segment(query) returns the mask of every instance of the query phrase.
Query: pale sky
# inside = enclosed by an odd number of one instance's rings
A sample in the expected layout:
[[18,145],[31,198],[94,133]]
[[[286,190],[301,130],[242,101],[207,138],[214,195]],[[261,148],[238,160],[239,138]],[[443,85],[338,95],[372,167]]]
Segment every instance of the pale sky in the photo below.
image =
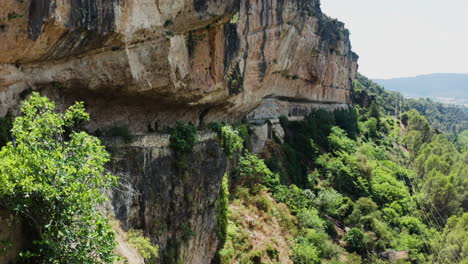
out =
[[407,77],[423,74],[440,73],[468,73],[468,0],[321,0],[322,11],[330,16],[344,22],[351,33],[351,41],[354,51],[360,56],[359,63],[359,71],[370,78],[384,78]]

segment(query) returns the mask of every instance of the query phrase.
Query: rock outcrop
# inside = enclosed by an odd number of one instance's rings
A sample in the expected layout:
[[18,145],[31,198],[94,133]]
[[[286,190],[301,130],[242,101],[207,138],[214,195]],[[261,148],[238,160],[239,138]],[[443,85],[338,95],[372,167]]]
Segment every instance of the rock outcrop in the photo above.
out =
[[[282,115],[294,117],[305,115],[312,108],[324,107],[330,109],[343,107],[351,102],[351,86],[357,70],[357,56],[351,50],[348,32],[341,22],[329,18],[321,12],[318,0],[57,0],[3,0],[0,9],[0,116],[18,114],[19,103],[32,91],[39,90],[64,106],[75,100],[84,100],[93,118],[87,128],[90,131],[105,131],[113,127],[128,127],[131,133],[142,135],[130,145],[111,141],[107,143],[114,158],[111,168],[122,177],[120,191],[113,194],[113,203],[117,216],[126,227],[143,228],[160,247],[162,263],[209,263],[217,248],[215,203],[227,162],[216,140],[205,138],[188,159],[190,166],[182,171],[167,144],[167,135],[144,135],[165,129],[179,120],[199,124],[214,121],[228,121],[275,119]],[[261,130],[260,145],[270,133],[270,127]]]
[[120,177],[120,185],[113,193],[111,197],[116,217],[121,220],[124,226],[144,230],[160,248],[160,263],[210,263],[216,251],[218,241],[216,233],[217,224],[216,203],[222,179],[227,167],[227,160],[214,133],[202,133],[199,139],[200,143],[196,146],[192,153],[182,158],[175,155],[169,145],[169,134],[154,134],[137,137],[130,143],[114,138],[105,140],[113,156],[113,160],[109,168]]
[[226,0],[108,0],[85,1],[39,0],[5,0],[0,9],[0,115],[13,110],[15,105],[29,90],[60,88],[60,96],[72,100],[81,99],[86,101],[94,117],[90,130],[121,123],[129,125],[134,132],[143,132],[173,124],[176,119],[196,123],[216,120],[237,121],[263,103],[270,105],[272,100],[282,103],[282,114],[294,114],[297,103],[316,104],[339,107],[350,102],[351,81],[355,76],[357,55],[352,53],[347,31],[342,23],[322,15],[318,0]]

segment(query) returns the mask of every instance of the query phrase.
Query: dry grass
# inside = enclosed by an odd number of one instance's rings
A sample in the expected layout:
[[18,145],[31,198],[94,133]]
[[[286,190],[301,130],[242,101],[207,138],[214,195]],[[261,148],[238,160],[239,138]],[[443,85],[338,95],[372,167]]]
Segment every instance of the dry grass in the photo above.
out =
[[242,194],[240,199],[234,200],[229,207],[230,217],[230,224],[235,226],[239,231],[238,233],[246,236],[241,246],[239,243],[230,243],[234,250],[233,257],[227,263],[292,263],[289,257],[292,244],[292,238],[294,237],[295,217],[291,215],[286,205],[277,203],[268,193],[263,191],[256,195],[249,198]]

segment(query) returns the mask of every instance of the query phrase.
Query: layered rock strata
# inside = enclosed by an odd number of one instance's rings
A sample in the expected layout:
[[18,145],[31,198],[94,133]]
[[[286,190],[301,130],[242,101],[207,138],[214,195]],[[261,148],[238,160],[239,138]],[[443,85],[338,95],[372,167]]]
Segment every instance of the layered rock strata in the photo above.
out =
[[[215,205],[222,177],[227,169],[227,162],[217,141],[211,136],[206,136],[187,159],[185,169],[168,146],[168,136],[160,134],[147,135],[171,127],[177,120],[198,124],[214,121],[236,122],[246,120],[260,125],[256,130],[255,151],[260,151],[262,144],[270,137],[273,129],[277,135],[282,133],[276,120],[281,115],[299,118],[314,108],[336,109],[344,107],[351,102],[351,85],[357,69],[357,56],[351,50],[348,32],[341,22],[329,18],[321,12],[319,0],[20,0],[3,0],[0,9],[0,117],[7,114],[18,115],[20,102],[33,91],[39,91],[57,101],[62,109],[75,100],[84,100],[93,118],[86,129],[98,133],[115,127],[128,128],[130,133],[140,135],[131,143],[107,140],[107,144],[114,157],[110,168],[121,177],[120,188],[111,196],[116,215],[126,228],[142,228],[161,249],[160,263],[210,263],[217,246]],[[275,120],[270,127],[265,127],[265,119]]]
[[171,126],[176,119],[196,123],[218,120],[238,121],[258,106],[274,98],[286,106],[296,100],[316,104],[337,105],[350,103],[351,81],[356,73],[357,57],[351,50],[348,33],[342,23],[322,15],[318,0],[226,0],[136,0],[86,1],[40,0],[30,1],[5,0],[0,9],[0,104],[0,115],[15,111],[15,104],[30,91],[59,87],[63,96],[72,100],[81,99],[86,101],[94,117],[90,130],[125,122],[135,132],[146,132],[159,126]]

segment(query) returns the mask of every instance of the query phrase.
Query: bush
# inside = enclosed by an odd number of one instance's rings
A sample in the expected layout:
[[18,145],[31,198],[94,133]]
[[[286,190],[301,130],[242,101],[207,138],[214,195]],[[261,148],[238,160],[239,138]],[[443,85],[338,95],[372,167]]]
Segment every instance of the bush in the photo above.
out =
[[348,194],[351,196],[365,196],[369,194],[369,182],[364,178],[362,176],[359,170],[357,157],[344,152],[339,152],[337,157],[332,156],[329,154],[322,155],[317,160],[321,174],[326,176],[331,181],[333,188],[342,193]]
[[356,142],[355,142],[347,137],[346,132],[342,129],[336,126],[331,129],[331,133],[328,137],[329,147],[330,145],[330,150],[335,153],[342,151],[349,153],[353,153],[355,152],[355,148]]
[[219,244],[221,249],[226,239],[227,232],[228,218],[229,195],[228,177],[226,173],[223,178],[221,186],[218,197],[217,206],[217,224],[218,222],[217,231],[217,235],[220,242]]
[[324,231],[326,225],[324,220],[320,218],[320,217],[317,210],[312,208],[311,209],[305,210],[300,211],[297,216],[299,226],[303,228],[306,228],[319,230]]
[[310,208],[312,205],[312,201],[305,195],[305,191],[301,189],[295,185],[291,185],[288,187],[284,186],[280,186],[277,188],[275,188],[274,196],[277,201],[284,203],[288,206],[293,213],[297,213],[304,209]]
[[346,263],[349,264],[362,264],[362,257],[356,254],[357,253],[351,253],[353,254],[348,254],[346,257]]
[[277,249],[272,246],[272,245],[268,243],[266,247],[266,252],[268,256],[271,260],[278,261],[279,259],[279,253]]
[[239,135],[239,131],[235,130],[230,126],[225,126],[221,128],[221,131],[222,145],[225,152],[228,157],[231,157],[234,153],[243,149],[243,140]]
[[379,138],[378,127],[378,123],[377,119],[373,118],[371,118],[364,123],[365,132],[364,130],[364,135],[368,138],[376,139]]
[[197,130],[193,124],[188,124],[186,125],[181,122],[177,122],[176,127],[171,131],[170,142],[170,146],[177,152],[175,153],[183,154],[192,152],[193,148],[197,144],[198,140]]
[[418,218],[408,216],[404,216],[400,218],[400,226],[406,228],[410,233],[411,234],[421,234],[421,232],[425,230],[425,228],[423,224]]
[[319,253],[317,249],[314,245],[306,243],[296,243],[293,248],[293,252],[291,258],[294,264],[320,264],[322,260],[318,257]]
[[360,253],[363,251],[364,247],[364,234],[360,229],[356,228],[352,228],[344,237],[344,241],[346,242],[348,250],[351,252],[355,252]]
[[279,175],[271,172],[266,165],[262,159],[258,158],[258,156],[247,153],[239,159],[239,172],[241,179],[242,184],[240,185],[248,186],[252,193],[255,194],[259,192],[262,184],[263,184],[272,189],[280,184],[279,181]]
[[369,111],[369,116],[376,119],[379,124],[380,121],[380,112],[379,107],[375,101],[372,101]]
[[273,203],[271,199],[267,196],[263,194],[259,194],[253,198],[253,202],[257,208],[265,212],[269,212],[272,208],[273,207]]
[[279,222],[279,223],[284,229],[289,230],[294,232],[296,228],[296,220],[294,216],[291,213],[288,207],[284,204],[280,203],[273,207],[271,211],[271,215],[277,218]]
[[318,194],[314,202],[319,210],[323,213],[330,216],[336,216],[339,214],[339,210],[343,201],[343,196],[335,190],[333,189],[321,189]]
[[155,261],[158,257],[158,246],[151,243],[150,239],[144,236],[142,231],[138,230],[130,229],[127,234],[129,244],[133,246],[145,260],[150,261]]

